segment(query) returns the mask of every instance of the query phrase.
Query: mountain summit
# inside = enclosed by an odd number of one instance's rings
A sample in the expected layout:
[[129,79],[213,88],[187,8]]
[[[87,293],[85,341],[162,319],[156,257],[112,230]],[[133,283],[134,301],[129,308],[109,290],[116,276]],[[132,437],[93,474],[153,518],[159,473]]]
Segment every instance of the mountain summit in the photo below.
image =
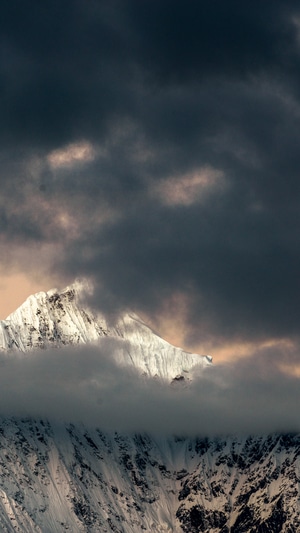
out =
[[87,288],[87,284],[78,282],[62,291],[55,289],[45,292],[40,292],[31,296],[19,308],[0,323],[0,350],[28,352],[38,348],[60,347],[66,345],[77,345],[89,343],[97,344],[105,337],[117,338],[118,342],[118,348],[113,354],[119,364],[127,366],[133,366],[141,371],[144,375],[155,376],[171,380],[175,378],[187,379],[195,368],[203,368],[211,364],[212,360],[211,356],[202,356],[184,351],[170,344],[157,335],[135,314],[126,314],[119,318],[114,327],[109,327],[104,316],[82,305],[82,297]]

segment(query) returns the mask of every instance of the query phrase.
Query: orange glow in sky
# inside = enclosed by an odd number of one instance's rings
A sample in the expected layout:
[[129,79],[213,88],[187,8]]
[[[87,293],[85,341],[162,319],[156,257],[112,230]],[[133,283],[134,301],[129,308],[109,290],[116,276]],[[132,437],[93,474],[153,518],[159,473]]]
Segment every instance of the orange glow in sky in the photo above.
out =
[[5,319],[10,313],[14,311],[26,300],[28,296],[37,292],[49,290],[51,287],[46,284],[45,280],[39,279],[35,281],[31,279],[31,280],[21,273],[20,273],[9,276],[0,275],[0,319]]

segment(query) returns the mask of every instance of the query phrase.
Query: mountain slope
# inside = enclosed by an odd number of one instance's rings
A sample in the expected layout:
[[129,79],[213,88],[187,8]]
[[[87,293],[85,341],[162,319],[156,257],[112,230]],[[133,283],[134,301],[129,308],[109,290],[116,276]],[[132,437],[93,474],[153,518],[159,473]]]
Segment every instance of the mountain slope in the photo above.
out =
[[145,435],[127,435],[102,433],[100,429],[88,430],[83,426],[55,426],[43,421],[5,419],[0,422],[1,445],[0,450],[0,530],[8,531],[53,533],[67,531],[78,532],[137,533],[144,531],[189,533],[202,532],[219,533],[296,532],[300,529],[299,508],[299,464],[300,436],[282,436],[217,439],[213,440],[202,439],[156,438]]

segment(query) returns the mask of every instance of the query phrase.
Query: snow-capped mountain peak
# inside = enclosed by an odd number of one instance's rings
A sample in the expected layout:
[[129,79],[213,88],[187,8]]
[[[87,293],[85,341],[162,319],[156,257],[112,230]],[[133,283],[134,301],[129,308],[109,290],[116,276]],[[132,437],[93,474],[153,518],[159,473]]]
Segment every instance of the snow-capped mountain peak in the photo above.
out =
[[77,282],[61,291],[55,289],[30,296],[17,310],[9,315],[6,320],[0,321],[0,351],[18,350],[25,353],[38,348],[60,347],[64,345],[75,345],[87,343],[101,343],[101,338],[112,337],[118,339],[118,348],[114,350],[113,355],[120,365],[132,365],[146,375],[164,378],[171,380],[179,376],[183,378],[189,378],[194,367],[203,368],[211,364],[212,360],[209,356],[203,356],[187,352],[170,344],[157,335],[135,314],[125,314],[121,316],[113,327],[109,327],[105,316],[82,305],[82,296],[89,288],[86,282]]

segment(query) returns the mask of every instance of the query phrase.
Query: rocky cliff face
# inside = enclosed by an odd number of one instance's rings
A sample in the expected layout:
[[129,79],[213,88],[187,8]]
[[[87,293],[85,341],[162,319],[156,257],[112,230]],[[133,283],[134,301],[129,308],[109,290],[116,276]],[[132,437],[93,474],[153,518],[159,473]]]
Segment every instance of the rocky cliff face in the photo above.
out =
[[283,436],[232,438],[215,440],[171,438],[155,438],[148,435],[128,435],[102,433],[100,429],[89,430],[83,426],[65,425],[51,425],[45,421],[7,419],[0,421],[0,530],[7,531],[54,533],[66,531],[79,532],[107,532],[123,533],[154,532],[217,533],[298,532],[300,528],[299,509],[299,464],[300,436]]
[[[118,432],[103,432],[100,424],[95,429],[82,424],[50,422],[46,419],[0,418],[0,532],[49,533],[68,531],[76,533],[110,532],[119,533],[161,532],[192,533],[200,532],[221,533],[295,533],[300,531],[299,483],[300,479],[300,439],[299,435],[239,436],[212,439],[169,437],[141,434],[122,434]],[[0,348],[9,356],[19,350],[22,357],[30,357],[31,350],[69,344],[74,345],[92,342],[96,344],[105,336],[118,337],[121,347],[115,356],[121,365],[133,365],[140,373],[161,378],[168,387],[173,379],[191,379],[195,366],[201,369],[211,362],[209,358],[187,353],[170,345],[158,337],[136,315],[127,315],[121,318],[114,328],[110,329],[104,318],[81,308],[77,295],[78,287],[71,287],[62,292],[52,291],[31,296],[24,305],[0,324]]]

